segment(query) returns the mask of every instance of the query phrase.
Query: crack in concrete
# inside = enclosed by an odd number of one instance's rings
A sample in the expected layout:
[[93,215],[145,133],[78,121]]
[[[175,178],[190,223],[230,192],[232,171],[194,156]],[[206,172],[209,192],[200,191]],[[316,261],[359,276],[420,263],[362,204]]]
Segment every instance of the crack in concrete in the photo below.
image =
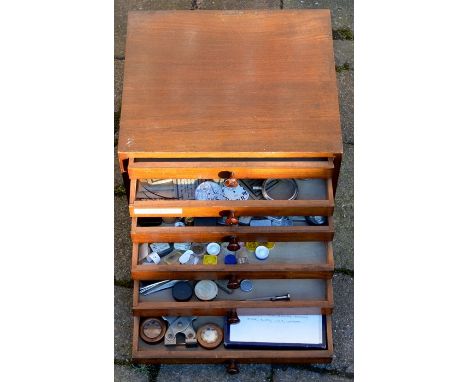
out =
[[132,289],[133,287],[133,280],[120,280],[114,279],[114,286],[117,286]]
[[343,274],[349,276],[354,277],[354,270],[349,269],[345,268],[335,268],[334,272],[337,273]]
[[160,369],[160,365],[159,364],[157,365],[149,365],[148,368],[148,381],[151,382],[157,382],[158,377]]
[[347,62],[343,63],[345,64],[339,66],[335,65],[335,71],[338,73],[340,73],[344,71],[348,71],[352,70],[349,63]]

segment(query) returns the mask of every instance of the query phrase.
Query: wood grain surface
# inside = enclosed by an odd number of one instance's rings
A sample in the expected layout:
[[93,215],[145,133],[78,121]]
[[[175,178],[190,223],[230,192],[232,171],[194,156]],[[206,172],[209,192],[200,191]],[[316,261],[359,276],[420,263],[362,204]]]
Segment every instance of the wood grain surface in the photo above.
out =
[[129,12],[128,31],[119,144],[120,160],[130,157],[147,157],[170,158],[193,157],[225,158],[240,157],[256,158],[277,157],[330,157],[342,152],[340,122],[329,10],[253,11],[177,11]]

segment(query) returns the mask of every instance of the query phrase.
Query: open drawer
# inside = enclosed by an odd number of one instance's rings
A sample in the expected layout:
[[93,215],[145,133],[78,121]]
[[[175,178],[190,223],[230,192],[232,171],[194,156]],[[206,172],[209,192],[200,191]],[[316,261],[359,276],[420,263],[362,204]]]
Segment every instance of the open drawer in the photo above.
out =
[[[139,288],[143,284],[139,281],[134,281],[133,304],[133,314],[137,316],[158,316],[167,315],[171,316],[188,315],[222,315],[233,314],[239,309],[253,309],[272,308],[277,309],[300,308],[308,309],[309,314],[331,314],[333,309],[333,299],[332,280],[314,279],[251,279],[252,287],[251,292],[245,292],[239,288],[232,289],[232,293],[227,293],[227,280],[218,281],[219,286],[216,298],[210,301],[200,301],[194,293],[189,301],[174,301],[171,288],[147,295],[140,294]],[[290,295],[290,301],[266,301],[257,299],[273,296],[283,296]],[[196,282],[189,282],[194,286]]]
[[[334,204],[334,192],[331,178],[320,178],[298,179],[283,181],[291,188],[290,193],[297,192],[296,200],[280,200],[281,194],[280,190],[278,200],[267,200],[262,194],[261,188],[264,180],[256,179],[240,180],[239,184],[243,187],[248,200],[195,200],[195,189],[201,181],[194,179],[181,179],[170,178],[161,180],[161,184],[150,185],[144,180],[132,179],[130,183],[129,210],[132,217],[158,216],[177,217],[218,217],[229,213],[234,217],[247,216],[289,216],[293,215],[312,216],[329,216],[333,214]],[[218,179],[215,183],[222,187],[222,182]],[[270,187],[274,188],[274,180]]]
[[174,224],[158,223],[152,227],[151,223],[143,223],[143,218],[132,218],[131,232],[132,242],[137,243],[162,242],[219,242],[230,241],[232,237],[240,241],[256,241],[260,242],[277,241],[332,241],[334,233],[333,217],[327,217],[326,224],[319,226],[308,225],[304,219],[293,219],[293,226],[270,226],[266,227],[258,226],[226,226],[220,225],[175,227]]
[[257,178],[261,179],[276,178],[327,178],[332,176],[334,168],[333,158],[322,157],[324,158],[264,158],[260,159],[240,158],[226,158],[221,160],[213,158],[129,158],[127,171],[130,179],[142,179],[155,178],[159,179],[168,178],[185,179],[183,178],[205,179],[226,178],[230,176],[234,176],[240,179],[244,178]]
[[268,258],[264,260],[257,259],[253,252],[243,246],[235,253],[246,258],[248,262],[243,264],[228,265],[224,264],[224,255],[230,253],[226,248],[226,243],[222,243],[221,252],[218,256],[218,265],[205,265],[201,263],[201,257],[198,264],[180,264],[169,265],[162,262],[158,264],[147,262],[139,256],[144,246],[148,246],[148,243],[133,243],[131,272],[133,280],[149,280],[174,278],[179,279],[222,279],[291,278],[320,278],[329,279],[333,277],[334,264],[332,242],[276,242],[274,246],[270,251]]
[[[134,317],[132,352],[133,361],[142,363],[226,363],[230,372],[236,372],[236,363],[327,363],[331,362],[333,351],[332,324],[331,315],[325,315],[325,337],[326,349],[318,349],[282,350],[230,349],[225,347],[222,342],[216,349],[206,349],[198,345],[193,347],[164,345],[164,341],[154,344],[149,344],[143,341],[139,335],[141,317]],[[208,323],[213,323],[223,328],[226,317],[218,316],[199,316],[193,322],[193,327],[195,331],[201,326]],[[296,310],[290,310],[285,314],[309,314]],[[257,310],[258,314],[267,315],[268,311]],[[278,314],[271,310],[270,314]]]

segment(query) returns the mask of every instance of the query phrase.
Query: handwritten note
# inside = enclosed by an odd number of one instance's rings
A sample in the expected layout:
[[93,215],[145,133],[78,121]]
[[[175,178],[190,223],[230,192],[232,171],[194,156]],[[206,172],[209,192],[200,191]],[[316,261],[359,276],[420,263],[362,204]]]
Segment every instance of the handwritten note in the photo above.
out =
[[322,315],[272,315],[270,316],[239,316],[240,323],[230,326],[230,341],[235,342],[260,343],[302,344],[320,344],[323,342],[322,333]]

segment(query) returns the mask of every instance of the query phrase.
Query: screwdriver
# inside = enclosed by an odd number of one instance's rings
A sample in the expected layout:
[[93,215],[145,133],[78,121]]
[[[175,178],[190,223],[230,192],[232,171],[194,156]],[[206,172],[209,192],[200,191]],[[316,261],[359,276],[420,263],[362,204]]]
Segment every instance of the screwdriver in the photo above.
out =
[[263,297],[253,298],[242,300],[240,301],[259,301],[263,300],[270,301],[289,301],[291,296],[290,295],[288,292],[287,294],[279,296],[275,296]]

